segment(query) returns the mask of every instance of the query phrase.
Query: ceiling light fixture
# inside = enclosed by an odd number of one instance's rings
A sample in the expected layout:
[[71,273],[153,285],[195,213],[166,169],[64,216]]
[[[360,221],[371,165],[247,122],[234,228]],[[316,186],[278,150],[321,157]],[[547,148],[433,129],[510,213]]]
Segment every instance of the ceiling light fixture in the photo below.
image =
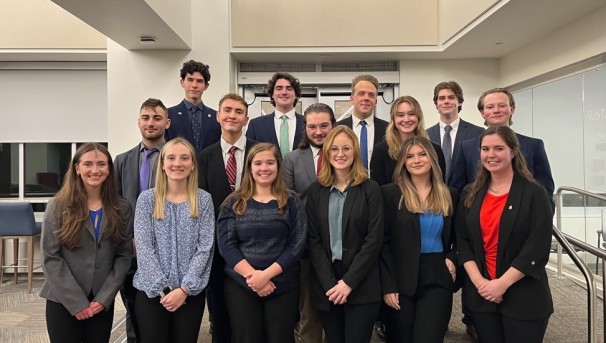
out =
[[147,45],[152,45],[156,43],[156,39],[153,37],[146,36],[142,36],[141,38],[140,36],[140,44]]

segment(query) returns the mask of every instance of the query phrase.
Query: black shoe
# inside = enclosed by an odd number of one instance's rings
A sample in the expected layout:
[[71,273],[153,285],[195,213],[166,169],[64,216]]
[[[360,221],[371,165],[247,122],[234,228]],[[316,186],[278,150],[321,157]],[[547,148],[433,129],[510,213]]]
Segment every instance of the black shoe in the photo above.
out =
[[478,343],[479,342],[477,334],[473,325],[466,325],[466,334],[471,338],[472,342]]
[[377,336],[383,341],[387,340],[386,339],[386,328],[384,323],[380,321],[377,321],[375,324],[375,328]]

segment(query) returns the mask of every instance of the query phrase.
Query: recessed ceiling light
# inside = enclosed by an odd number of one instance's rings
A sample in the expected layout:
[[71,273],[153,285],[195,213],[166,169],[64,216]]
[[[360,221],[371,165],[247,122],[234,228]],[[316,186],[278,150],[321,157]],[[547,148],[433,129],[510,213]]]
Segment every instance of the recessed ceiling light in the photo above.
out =
[[497,42],[494,44],[498,45],[502,45],[504,43],[502,42]]
[[152,45],[156,43],[156,39],[153,37],[146,36],[142,36],[141,38],[140,36],[140,43],[144,45]]

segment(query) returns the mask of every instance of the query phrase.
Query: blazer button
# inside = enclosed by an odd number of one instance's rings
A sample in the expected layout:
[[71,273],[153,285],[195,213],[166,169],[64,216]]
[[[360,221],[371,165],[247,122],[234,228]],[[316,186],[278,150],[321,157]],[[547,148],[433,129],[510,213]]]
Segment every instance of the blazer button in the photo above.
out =
[[347,248],[342,248],[342,251],[345,252],[347,251]]
[[535,265],[535,261],[531,261],[531,265],[535,266],[533,265]]

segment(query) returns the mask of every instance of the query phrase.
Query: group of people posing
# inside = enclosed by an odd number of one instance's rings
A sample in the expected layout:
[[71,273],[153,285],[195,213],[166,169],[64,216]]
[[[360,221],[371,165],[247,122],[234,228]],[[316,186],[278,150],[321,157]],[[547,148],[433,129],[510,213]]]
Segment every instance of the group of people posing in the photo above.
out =
[[352,116],[337,123],[331,106],[320,103],[310,105],[302,115],[294,111],[302,90],[298,80],[288,73],[275,73],[266,87],[276,112],[249,120],[247,102],[236,93],[222,96],[217,112],[203,104],[202,95],[211,81],[208,66],[192,60],[184,64],[179,78],[186,97],[179,105],[167,109],[159,99],[147,99],[141,106],[138,121],[142,141],[113,161],[106,147],[93,142],[79,146],[65,175],[62,188],[48,204],[43,222],[42,245],[45,282],[40,295],[47,299],[46,313],[48,333],[52,342],[109,342],[115,297],[119,290],[128,312],[128,342],[197,342],[204,309],[208,302],[213,342],[285,343],[289,342],[368,343],[377,319],[385,323],[387,342],[442,342],[450,321],[454,292],[463,287],[464,322],[472,328],[480,342],[542,342],[553,307],[545,268],[551,241],[553,181],[543,142],[515,133],[509,128],[515,108],[514,97],[505,89],[486,90],[477,103],[487,130],[463,121],[459,116],[464,99],[460,86],[454,80],[436,85],[433,98],[441,121],[425,131],[422,108],[412,96],[400,96],[392,102],[389,123],[374,116],[379,84],[375,76],[359,75],[352,82]]

